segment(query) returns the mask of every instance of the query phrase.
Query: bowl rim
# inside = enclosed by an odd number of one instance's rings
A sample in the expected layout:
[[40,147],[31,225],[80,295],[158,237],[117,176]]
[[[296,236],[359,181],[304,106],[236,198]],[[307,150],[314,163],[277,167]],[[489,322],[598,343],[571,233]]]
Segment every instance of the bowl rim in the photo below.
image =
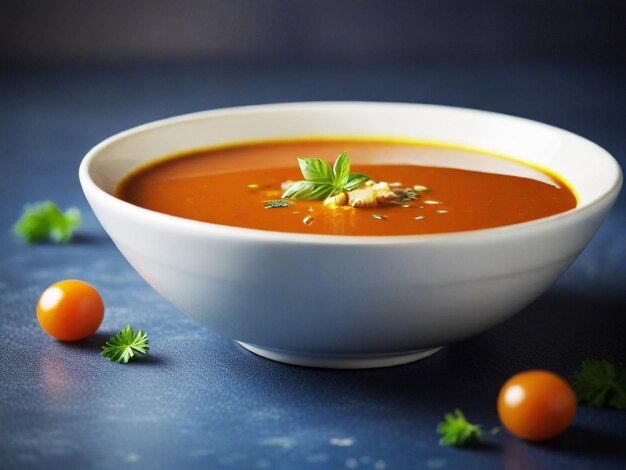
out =
[[[564,224],[575,218],[582,217],[594,211],[604,202],[617,197],[623,182],[622,171],[616,159],[607,151],[590,140],[566,130],[542,122],[508,114],[462,107],[416,103],[361,101],[312,101],[276,103],[219,108],[177,115],[145,123],[114,134],[94,146],[82,159],[79,169],[79,180],[85,194],[90,198],[94,198],[105,205],[110,205],[112,210],[120,211],[133,219],[141,218],[154,224],[167,224],[172,228],[190,232],[196,235],[218,235],[254,241],[324,245],[383,245],[416,244],[439,242],[457,242],[491,236],[507,236],[513,232],[522,234],[554,224]],[[320,107],[347,106],[377,106],[418,107],[425,109],[442,109],[472,113],[476,116],[488,116],[529,123],[584,141],[600,150],[613,166],[614,178],[610,185],[601,196],[587,204],[555,215],[520,223],[483,229],[443,233],[407,235],[337,235],[282,232],[224,225],[194,220],[150,210],[121,200],[98,186],[90,175],[90,169],[93,162],[105,148],[130,136],[161,127],[225,115],[253,113],[268,110]]]

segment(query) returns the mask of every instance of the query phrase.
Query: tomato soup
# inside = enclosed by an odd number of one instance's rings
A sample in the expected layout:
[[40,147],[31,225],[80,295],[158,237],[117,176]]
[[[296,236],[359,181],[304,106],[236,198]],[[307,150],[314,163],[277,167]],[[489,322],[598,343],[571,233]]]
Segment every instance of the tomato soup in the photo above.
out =
[[[217,224],[272,231],[314,234],[365,236],[431,234],[483,229],[521,223],[557,214],[576,207],[576,197],[566,184],[556,176],[514,160],[446,146],[363,140],[331,140],[322,139],[251,143],[191,152],[161,159],[135,171],[122,181],[117,190],[117,197],[141,207],[170,215]],[[351,173],[364,173],[374,182],[385,182],[397,197],[371,207],[330,207],[321,200],[302,200],[282,197],[290,182],[304,180],[296,157],[314,157],[332,163],[345,151],[349,157]]]

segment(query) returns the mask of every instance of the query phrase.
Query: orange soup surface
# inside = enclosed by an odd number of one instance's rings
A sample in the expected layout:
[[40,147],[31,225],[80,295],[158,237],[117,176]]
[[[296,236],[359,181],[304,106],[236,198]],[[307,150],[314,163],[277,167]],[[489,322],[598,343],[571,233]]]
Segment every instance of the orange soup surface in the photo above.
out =
[[[150,210],[203,222],[271,231],[316,234],[370,236],[431,234],[483,229],[520,223],[554,215],[576,207],[576,198],[570,189],[557,177],[516,161],[465,150],[435,146],[377,141],[339,140],[304,140],[244,144],[193,152],[159,160],[132,173],[121,182],[116,195],[125,201]],[[416,198],[408,201],[396,200],[368,208],[341,207],[328,209],[321,200],[287,200],[290,206],[266,208],[268,201],[281,200],[281,183],[303,179],[295,157],[313,157],[323,159],[332,164],[341,152],[347,152],[351,163],[350,173],[364,173],[377,182],[385,181],[393,188],[423,187]]]

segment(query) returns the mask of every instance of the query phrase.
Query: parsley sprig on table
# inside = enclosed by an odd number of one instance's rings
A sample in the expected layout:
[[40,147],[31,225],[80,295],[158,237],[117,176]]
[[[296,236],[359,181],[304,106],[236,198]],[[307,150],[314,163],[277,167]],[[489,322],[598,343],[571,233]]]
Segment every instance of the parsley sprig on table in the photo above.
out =
[[606,360],[593,360],[589,359],[582,362],[580,369],[574,372],[572,379],[572,385],[578,401],[586,403],[593,407],[602,407],[607,405],[619,410],[626,410],[626,367],[620,364],[614,364]]
[[440,440],[440,445],[451,446],[463,446],[483,441],[483,433],[480,425],[476,425],[469,422],[458,407],[453,413],[447,413],[444,417],[444,421],[440,423],[437,428],[437,432],[442,436]]
[[101,355],[106,358],[112,361],[116,361],[120,363],[128,363],[129,360],[135,357],[135,353],[144,354],[149,354],[149,341],[146,333],[139,329],[136,334],[128,324],[122,331],[115,336],[110,338],[102,349]]
[[23,214],[14,226],[14,233],[30,244],[46,241],[50,241],[56,243],[68,243],[71,239],[74,230],[80,225],[81,219],[79,210],[75,208],[69,208],[63,213],[53,201],[45,201],[39,203],[29,204],[25,206]]
[[336,160],[332,168],[325,160],[314,158],[297,158],[300,168],[305,180],[296,182],[289,186],[282,196],[282,198],[288,198],[306,200],[321,200],[333,195],[352,190],[371,179],[369,176],[359,173],[350,173],[350,163],[348,155],[345,151]]

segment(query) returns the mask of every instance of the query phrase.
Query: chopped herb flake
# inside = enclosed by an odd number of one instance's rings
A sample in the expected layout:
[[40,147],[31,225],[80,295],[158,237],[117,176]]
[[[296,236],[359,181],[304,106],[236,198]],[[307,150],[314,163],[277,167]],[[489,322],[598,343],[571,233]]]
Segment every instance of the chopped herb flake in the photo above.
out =
[[420,194],[419,194],[410,188],[407,188],[403,190],[395,190],[394,193],[396,196],[395,203],[403,203],[407,202],[412,201],[420,197]]
[[288,201],[281,199],[277,200],[266,201],[263,208],[267,209],[277,208],[284,207],[288,207],[293,205],[294,204],[289,201]]

